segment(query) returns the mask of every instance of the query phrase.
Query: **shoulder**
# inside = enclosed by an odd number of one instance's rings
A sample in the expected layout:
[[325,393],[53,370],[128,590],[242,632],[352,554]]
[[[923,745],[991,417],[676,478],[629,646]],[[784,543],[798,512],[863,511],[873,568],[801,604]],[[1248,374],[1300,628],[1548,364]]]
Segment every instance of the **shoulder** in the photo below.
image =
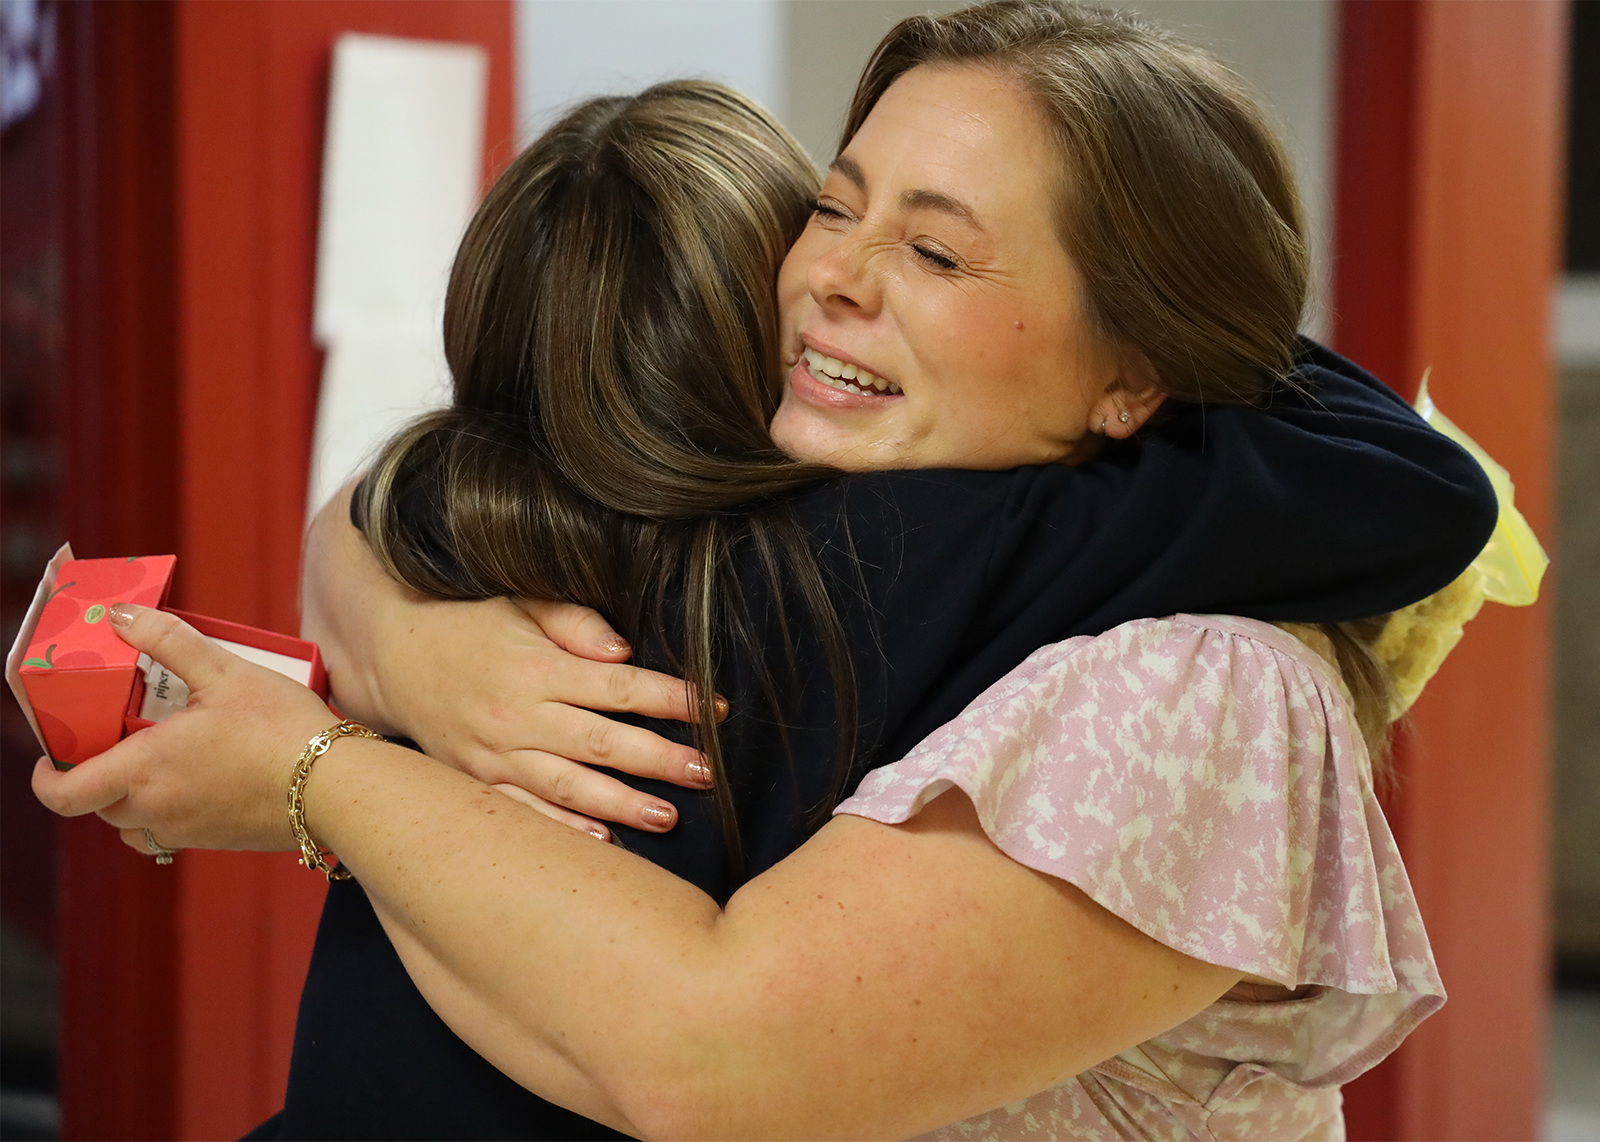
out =
[[1003,470],[905,469],[842,474],[813,486],[799,495],[802,512],[873,513],[887,511],[924,514],[931,523],[963,509],[1024,515],[1061,512],[1066,507],[1106,501],[1119,502],[1128,495],[1141,468],[1162,468],[1159,456],[1153,463],[1142,448],[1131,446],[1108,451],[1106,456],[1082,465],[1055,464],[1035,465]]
[[799,505],[803,513],[875,514],[885,512],[919,515],[930,523],[964,510],[989,511],[1006,508],[1020,512],[1039,502],[1051,503],[1083,493],[1097,485],[1116,481],[1119,469],[1097,464],[1081,467],[1056,464],[992,471],[949,469],[900,469],[845,474],[813,486],[800,496]]
[[991,578],[1002,570],[1048,568],[1054,574],[1083,552],[1124,497],[1129,471],[1120,467],[1048,465],[1000,471],[970,471],[947,469],[896,470],[845,475],[810,489],[796,501],[797,518],[822,554],[844,552],[869,567],[890,568],[896,581],[909,573],[914,580],[938,574],[945,565],[980,570]]
[[[907,761],[937,754],[1018,749],[1022,741],[1051,746],[1050,757],[1086,760],[1081,735],[1094,730],[1095,753],[1123,761],[1143,748],[1125,735],[1132,726],[1148,722],[1144,740],[1197,740],[1222,734],[1231,741],[1273,738],[1269,729],[1294,711],[1305,711],[1312,721],[1339,732],[1348,730],[1349,701],[1335,668],[1301,640],[1271,624],[1241,617],[1181,615],[1130,621],[1097,636],[1082,636],[1041,648],[975,700],[960,717],[921,743]],[[1104,736],[1114,732],[1118,749]]]
[[[1374,794],[1368,756],[1338,672],[1311,647],[1275,625],[1233,617],[1176,615],[1127,623],[1099,636],[1072,639],[1040,650],[898,762],[870,773],[840,810],[889,823],[910,820],[934,797],[954,787],[970,797],[988,839],[1015,862],[1066,881],[1149,937],[1190,956],[1293,988],[1321,986],[1316,1026],[1336,1029],[1285,1051],[1296,1083],[1345,1082],[1379,1059],[1442,1002],[1444,993],[1400,853]],[[1184,1050],[1211,1053],[1220,1030],[1242,1020],[1239,1042],[1260,1047],[1263,1034],[1294,1040],[1299,1023],[1257,1028],[1307,1005],[1223,1003],[1171,1033]]]
[[1305,919],[1327,889],[1307,872],[1339,866],[1348,856],[1371,865],[1372,799],[1369,763],[1342,686],[1330,665],[1296,638],[1263,622],[1211,616],[1178,615],[1127,623],[1099,636],[1073,639],[1040,650],[900,761],[870,773],[840,810],[891,822],[908,819],[952,785],[966,792],[995,845],[1023,864],[1069,881],[1134,926],[1189,955],[1295,986],[1306,981],[1305,936],[1284,919]]

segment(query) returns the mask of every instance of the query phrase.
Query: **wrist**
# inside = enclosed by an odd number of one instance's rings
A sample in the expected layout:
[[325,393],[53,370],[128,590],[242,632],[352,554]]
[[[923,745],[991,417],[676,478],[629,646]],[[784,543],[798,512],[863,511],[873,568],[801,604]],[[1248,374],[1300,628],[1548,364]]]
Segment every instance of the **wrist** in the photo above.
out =
[[381,741],[381,736],[363,724],[346,719],[313,734],[294,762],[288,778],[287,799],[289,828],[301,853],[300,863],[309,870],[323,872],[329,881],[350,878],[351,872],[338,862],[332,850],[326,846],[324,840],[328,833],[326,815],[319,815],[315,818],[320,831],[313,832],[312,819],[307,810],[307,791],[318,765],[340,743],[348,738]]

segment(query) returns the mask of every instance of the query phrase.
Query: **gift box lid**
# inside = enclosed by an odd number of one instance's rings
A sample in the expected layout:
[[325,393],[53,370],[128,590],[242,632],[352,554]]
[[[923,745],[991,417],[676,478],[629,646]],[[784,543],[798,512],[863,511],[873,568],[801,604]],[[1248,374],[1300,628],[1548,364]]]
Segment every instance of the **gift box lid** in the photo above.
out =
[[[169,611],[226,650],[287,676],[326,698],[326,675],[316,644],[277,633],[164,607],[174,574],[175,556],[75,560],[69,545],[63,545],[48,565],[6,660],[7,681],[43,748],[58,768],[67,768],[113,747],[119,739],[185,707],[190,694],[183,680],[121,640],[109,620],[109,608],[120,601]],[[160,679],[152,703],[146,676]]]
[[[118,601],[159,608],[170,588],[176,561],[173,554],[141,557],[67,560],[60,566],[20,663],[21,674],[133,667],[140,653],[121,639],[108,622],[107,609]],[[71,650],[59,649],[70,642]]]

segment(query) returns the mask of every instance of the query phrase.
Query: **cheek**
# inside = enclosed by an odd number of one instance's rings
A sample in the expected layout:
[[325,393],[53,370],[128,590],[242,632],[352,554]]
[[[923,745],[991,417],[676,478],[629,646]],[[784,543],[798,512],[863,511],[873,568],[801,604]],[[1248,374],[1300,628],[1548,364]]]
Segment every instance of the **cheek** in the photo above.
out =
[[807,276],[809,267],[815,257],[816,238],[813,233],[815,227],[808,226],[786,256],[780,268],[777,281],[777,294],[781,317],[787,324],[793,316],[792,309],[808,298]]
[[924,428],[938,436],[942,448],[961,458],[959,466],[1003,467],[1060,460],[1064,442],[1081,436],[1083,424],[1080,368],[1062,356],[1054,339],[1042,335],[1049,323],[1039,317],[1006,312],[991,320],[972,321],[972,315],[952,312],[936,332],[930,328],[928,345],[939,350],[937,398],[921,410]]
[[1038,339],[1029,332],[1019,332],[1010,313],[992,314],[970,305],[950,305],[936,312],[926,311],[916,317],[917,337],[928,373],[936,382],[937,398],[944,411],[967,421],[990,422],[1005,415],[1024,395],[1038,349]]
[[797,260],[792,248],[780,268],[777,280],[777,295],[780,307],[787,307],[799,291],[797,283],[803,278],[803,274],[796,268]]

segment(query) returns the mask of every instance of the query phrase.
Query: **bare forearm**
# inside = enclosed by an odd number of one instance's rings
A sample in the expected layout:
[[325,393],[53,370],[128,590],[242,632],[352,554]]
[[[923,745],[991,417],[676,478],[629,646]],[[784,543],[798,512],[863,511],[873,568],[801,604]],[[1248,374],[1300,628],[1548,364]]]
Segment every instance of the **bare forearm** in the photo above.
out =
[[544,1097],[639,1136],[886,1136],[916,1133],[1045,1088],[1181,1021],[1225,991],[1238,977],[1155,944],[1059,881],[1031,872],[993,849],[963,796],[950,793],[905,827],[840,818],[784,863],[741,889],[724,913],[701,891],[639,858],[552,824],[466,778],[378,743],[348,740],[322,760],[306,794],[313,832],[353,866],[425,998],[458,1034],[510,1077]]
[[303,563],[301,636],[319,644],[328,673],[332,701],[342,712],[387,734],[408,733],[408,728],[388,709],[375,664],[384,661],[377,643],[387,611],[385,606],[404,602],[413,594],[386,574],[348,517],[353,483],[343,487],[315,517],[307,535]]

